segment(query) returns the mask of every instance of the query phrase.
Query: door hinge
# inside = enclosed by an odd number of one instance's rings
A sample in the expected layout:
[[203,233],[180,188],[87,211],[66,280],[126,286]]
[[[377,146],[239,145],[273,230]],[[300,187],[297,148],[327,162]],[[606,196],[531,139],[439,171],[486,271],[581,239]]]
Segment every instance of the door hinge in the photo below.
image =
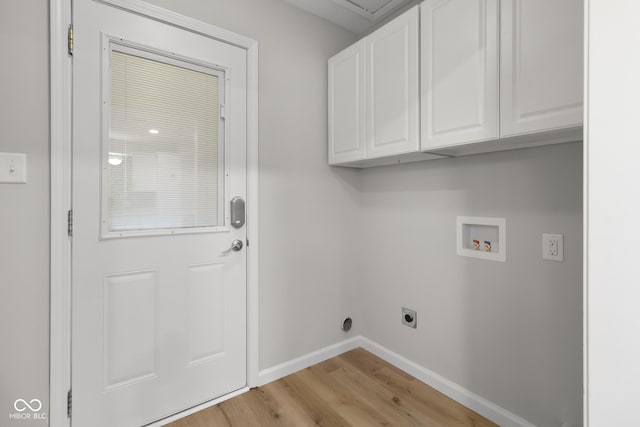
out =
[[73,34],[73,26],[71,25],[69,25],[68,30],[68,53],[69,55],[73,55],[73,41],[74,43]]
[[67,397],[67,412],[68,418],[71,418],[72,412],[72,392],[71,388],[68,392]]
[[220,117],[221,119],[225,119],[226,117],[225,105],[220,105]]
[[73,230],[73,212],[74,211],[70,210],[68,212],[68,236],[72,236]]

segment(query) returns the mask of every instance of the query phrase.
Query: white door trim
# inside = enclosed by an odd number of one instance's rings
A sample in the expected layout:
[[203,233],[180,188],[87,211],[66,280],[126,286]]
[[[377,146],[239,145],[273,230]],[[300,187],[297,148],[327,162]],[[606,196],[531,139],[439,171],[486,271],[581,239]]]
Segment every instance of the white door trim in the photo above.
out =
[[[50,382],[49,427],[70,427],[70,421],[67,415],[67,393],[71,385],[71,240],[67,233],[67,213],[71,206],[71,192],[72,64],[67,51],[67,31],[71,21],[71,0],[50,0],[50,150],[51,176],[50,289]],[[247,53],[247,236],[249,243],[247,247],[247,387],[258,385],[258,300],[259,243],[258,222],[259,181],[258,174],[258,47],[257,41],[137,0],[94,0],[126,10],[245,49]]]
[[71,18],[71,0],[50,0],[50,377],[49,422],[51,427],[69,426],[67,415],[67,393],[71,386],[71,355],[70,351],[71,337],[71,241],[67,232],[67,213],[71,206],[71,88],[72,64],[67,51],[67,33]]

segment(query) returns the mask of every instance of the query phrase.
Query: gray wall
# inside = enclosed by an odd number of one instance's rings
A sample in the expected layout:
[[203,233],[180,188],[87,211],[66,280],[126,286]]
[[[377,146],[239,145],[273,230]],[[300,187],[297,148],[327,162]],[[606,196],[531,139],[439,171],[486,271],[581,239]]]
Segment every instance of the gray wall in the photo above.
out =
[[[377,342],[539,426],[559,426],[565,421],[577,426],[582,424],[582,143],[562,145],[371,169],[363,173],[362,229],[363,265],[360,292],[363,297],[365,336]],[[458,215],[506,218],[507,240],[507,263],[456,256],[456,219]],[[564,233],[564,263],[543,261],[541,244],[543,232]],[[401,310],[403,306],[418,310],[418,329],[414,330],[401,325]]]
[[8,423],[22,426],[43,425],[42,421],[8,421],[8,414],[17,412],[12,408],[16,399],[40,399],[43,404],[42,412],[48,412],[49,298],[49,156],[48,131],[49,127],[48,50],[48,0],[30,0],[18,2],[0,1],[0,49],[3,59],[0,71],[0,152],[20,152],[28,155],[28,184],[0,184],[0,421],[1,425]]

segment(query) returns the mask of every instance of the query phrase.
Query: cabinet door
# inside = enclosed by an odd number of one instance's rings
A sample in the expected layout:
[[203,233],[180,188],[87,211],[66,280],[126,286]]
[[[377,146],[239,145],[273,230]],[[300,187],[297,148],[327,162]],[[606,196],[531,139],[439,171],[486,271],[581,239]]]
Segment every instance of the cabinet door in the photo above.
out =
[[501,107],[500,135],[506,136],[582,125],[583,107],[583,0],[557,0],[551,1],[529,0],[501,0]]
[[498,24],[498,0],[428,0],[421,4],[421,146],[423,150],[498,138]]
[[336,164],[365,159],[365,94],[364,79],[365,75],[364,66],[364,39],[355,44],[329,59],[328,64],[328,116],[329,164]]
[[416,6],[365,38],[367,61],[367,86],[366,95],[367,99],[366,152],[367,158],[373,158],[419,151],[419,125],[418,121],[419,109],[418,60],[418,7]]

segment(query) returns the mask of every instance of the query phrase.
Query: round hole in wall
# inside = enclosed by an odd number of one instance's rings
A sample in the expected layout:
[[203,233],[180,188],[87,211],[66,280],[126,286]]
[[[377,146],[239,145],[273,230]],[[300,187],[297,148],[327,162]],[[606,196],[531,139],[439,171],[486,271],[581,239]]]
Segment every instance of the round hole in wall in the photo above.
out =
[[341,329],[346,332],[347,332],[351,329],[352,325],[352,319],[349,317],[348,317],[344,319]]

